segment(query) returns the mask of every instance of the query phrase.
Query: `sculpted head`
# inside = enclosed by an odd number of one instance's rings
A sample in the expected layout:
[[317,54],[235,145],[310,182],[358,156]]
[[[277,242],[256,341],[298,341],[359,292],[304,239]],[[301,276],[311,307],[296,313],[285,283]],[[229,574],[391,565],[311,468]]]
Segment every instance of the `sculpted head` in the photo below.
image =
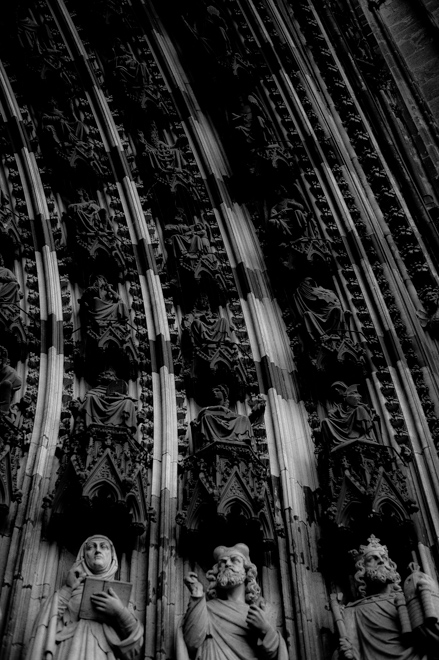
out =
[[344,382],[338,381],[332,384],[332,388],[344,401],[348,405],[353,408],[357,407],[362,401],[362,397],[358,389],[358,384],[347,386]]
[[89,576],[97,576],[104,579],[112,580],[117,572],[118,568],[118,561],[115,548],[111,540],[107,537],[101,534],[94,534],[86,539],[82,544],[79,550],[74,566],[79,570]]
[[117,377],[115,372],[113,368],[110,368],[100,373],[97,379],[98,384],[105,384],[113,382],[117,380]]
[[84,552],[86,565],[87,565],[91,572],[97,575],[107,571],[111,564],[113,558],[112,545],[108,538],[100,535],[89,537],[85,544]]
[[228,406],[228,400],[229,392],[228,387],[222,384],[212,387],[212,395],[214,400],[217,405],[222,405],[226,407]]
[[362,545],[356,554],[357,560],[355,566],[357,570],[354,577],[359,594],[362,596],[383,592],[387,587],[387,585],[391,585],[393,590],[400,590],[399,584],[401,579],[398,573],[396,564],[389,558],[387,547],[380,544],[379,540],[372,534],[366,546]]
[[216,562],[212,569],[207,572],[206,576],[210,583],[207,593],[208,599],[217,598],[220,593],[228,590],[242,584],[245,584],[245,599],[248,605],[260,600],[260,588],[256,581],[257,575],[257,570],[255,565],[250,561],[249,552],[249,548],[244,544],[239,543],[232,547],[218,546],[214,551],[213,557]]

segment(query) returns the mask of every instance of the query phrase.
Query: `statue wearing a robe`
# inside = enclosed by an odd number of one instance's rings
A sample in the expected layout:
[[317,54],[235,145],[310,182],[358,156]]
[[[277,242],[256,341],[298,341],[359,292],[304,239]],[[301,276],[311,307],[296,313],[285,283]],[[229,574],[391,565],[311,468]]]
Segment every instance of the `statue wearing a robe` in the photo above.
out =
[[341,337],[346,333],[346,313],[343,309],[340,300],[332,290],[320,287],[312,278],[306,277],[298,287],[294,295],[294,300],[298,311],[303,320],[306,329],[309,335],[315,342],[320,340],[324,336],[337,335]]
[[[386,546],[381,545],[378,539],[372,535],[367,546],[361,546],[356,566],[355,582],[362,598],[348,604],[341,610],[334,594],[331,605],[338,631],[340,636],[339,647],[332,660],[434,660],[439,654],[438,606],[434,616],[433,607],[420,624],[417,631],[412,629],[405,599],[400,586],[401,579],[396,569],[396,564],[389,558]],[[422,609],[420,601],[415,610],[416,617],[422,619]],[[425,579],[420,581],[424,587],[434,582],[422,573]]]
[[220,316],[216,317],[210,314],[202,312],[195,312],[187,315],[183,318],[182,351],[186,364],[190,367],[191,377],[202,379],[206,373],[215,373],[222,370],[234,375],[240,382],[245,382],[246,372],[239,353],[237,340],[232,335],[234,328],[226,318]]
[[202,409],[198,415],[197,419],[192,423],[193,434],[196,448],[200,447],[204,444],[221,441],[240,442],[250,443],[253,438],[253,433],[250,419],[246,416],[235,413],[228,408],[227,403],[227,389],[224,385],[220,385],[212,389],[212,393],[218,405],[209,406]]
[[169,251],[175,263],[177,268],[191,273],[197,283],[200,280],[203,274],[215,280],[223,289],[226,285],[218,259],[211,245],[210,228],[208,224],[203,222],[197,222],[190,226],[181,222],[178,224],[170,224],[165,226],[165,232],[167,237],[166,241],[169,247]]
[[19,313],[19,302],[23,295],[16,277],[12,271],[4,266],[4,261],[2,256],[0,254],[0,319],[3,317],[6,323],[11,321],[18,317]]
[[75,562],[69,573],[65,584],[44,602],[36,620],[31,638],[27,648],[26,660],[117,660],[136,660],[139,656],[143,641],[143,627],[135,617],[131,607],[125,607],[114,591],[95,593],[91,598],[93,606],[104,621],[79,618],[84,579],[88,576],[109,581],[113,580],[118,568],[117,556],[112,542],[106,536],[96,535],[88,538],[82,545]]
[[4,347],[0,347],[0,413],[7,414],[9,411],[13,394],[17,390],[21,387],[22,382],[16,370],[9,365],[8,354]]
[[332,446],[339,445],[351,440],[365,440],[376,442],[377,440],[374,427],[374,422],[377,416],[375,412],[363,402],[356,384],[348,387],[344,383],[336,382],[331,386],[341,393],[343,400],[330,410],[327,417],[323,420],[321,425],[322,439],[326,446]]
[[257,573],[255,565],[250,562],[248,547],[242,543],[231,547],[220,546],[214,550],[215,567],[206,574],[212,584],[205,598],[203,587],[195,573],[190,573],[184,580],[192,595],[183,622],[183,636],[185,648],[181,639],[177,640],[177,659],[182,660],[187,654],[205,660],[287,660],[287,652],[285,643],[279,632],[272,626],[267,615],[264,603],[260,596],[260,588],[256,581]]
[[91,286],[86,289],[80,301],[83,308],[91,321],[95,324],[100,327],[115,323],[126,323],[129,317],[128,309],[121,299],[118,293],[107,281],[104,276],[98,275]]
[[126,427],[130,429],[135,430],[137,426],[135,402],[132,398],[127,395],[127,386],[124,380],[118,379],[113,370],[108,370],[99,375],[98,385],[87,392],[79,408],[79,412],[85,423],[86,427],[92,424],[95,424]]

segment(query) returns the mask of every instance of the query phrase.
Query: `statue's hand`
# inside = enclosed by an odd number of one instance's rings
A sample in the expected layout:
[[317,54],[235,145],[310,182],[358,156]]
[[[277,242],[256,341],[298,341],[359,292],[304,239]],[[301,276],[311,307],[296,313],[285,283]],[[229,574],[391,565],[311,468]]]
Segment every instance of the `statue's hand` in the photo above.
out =
[[347,660],[358,660],[357,654],[348,638],[342,636],[339,641],[339,648],[341,657]]
[[255,629],[261,637],[264,637],[271,627],[262,608],[254,604],[250,605],[248,614],[246,619],[247,625],[251,628]]
[[125,607],[115,591],[111,588],[109,588],[108,592],[101,592],[92,594],[90,599],[94,608],[108,619],[118,617],[125,609]]
[[185,576],[184,581],[190,592],[191,596],[196,597],[201,597],[204,593],[204,589],[202,583],[198,579],[198,575],[194,572],[190,572]]
[[82,584],[86,576],[86,574],[78,569],[79,568],[72,567],[67,575],[66,584],[69,587],[73,590],[78,587]]

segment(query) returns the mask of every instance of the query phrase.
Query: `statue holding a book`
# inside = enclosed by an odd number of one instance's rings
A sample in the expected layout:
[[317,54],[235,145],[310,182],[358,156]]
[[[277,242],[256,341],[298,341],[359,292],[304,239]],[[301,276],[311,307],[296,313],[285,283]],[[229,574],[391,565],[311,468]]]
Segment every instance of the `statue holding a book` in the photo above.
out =
[[139,656],[143,640],[143,628],[135,616],[129,603],[129,598],[132,584],[115,581],[114,577],[118,569],[118,562],[113,543],[106,536],[96,535],[88,538],[82,545],[75,562],[67,575],[66,583],[42,604],[27,651],[26,660],[42,660],[48,657],[58,660],[114,660],[118,658],[122,660],[136,660]]

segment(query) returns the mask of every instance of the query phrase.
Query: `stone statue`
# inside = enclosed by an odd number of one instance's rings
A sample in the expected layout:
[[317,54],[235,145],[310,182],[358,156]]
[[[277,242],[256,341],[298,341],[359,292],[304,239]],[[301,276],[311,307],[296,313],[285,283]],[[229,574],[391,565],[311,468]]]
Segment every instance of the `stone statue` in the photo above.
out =
[[344,383],[340,382],[336,382],[331,385],[342,397],[342,402],[337,404],[331,409],[326,418],[322,421],[321,426],[322,441],[327,446],[340,445],[351,440],[367,440],[373,442],[377,442],[377,440],[374,422],[378,421],[378,417],[373,409],[363,403],[361,395],[358,391],[358,384],[348,386]]
[[69,205],[68,208],[69,217],[75,221],[75,229],[77,233],[91,234],[113,232],[113,229],[106,210],[98,205],[95,201],[90,200],[86,192],[82,188],[79,192],[80,201]]
[[336,335],[340,337],[346,334],[347,330],[346,320],[346,316],[350,312],[345,312],[338,297],[332,290],[321,287],[311,278],[307,277],[301,283],[296,290],[294,297],[295,304],[298,311],[304,322],[305,327],[310,337],[317,343],[324,336]]
[[110,369],[101,373],[98,379],[98,385],[87,392],[84,398],[80,403],[78,410],[79,414],[84,420],[86,428],[92,424],[115,426],[121,426],[133,430],[137,428],[135,400],[127,395],[128,388],[126,382],[117,378],[114,370]]
[[223,288],[226,286],[217,257],[211,246],[210,237],[210,228],[206,223],[198,221],[192,225],[188,225],[183,222],[181,218],[176,219],[181,221],[177,224],[169,224],[165,226],[166,241],[170,247],[170,251],[179,269],[185,270],[191,273],[196,281],[200,280],[203,273],[218,281]]
[[[401,580],[395,563],[389,558],[387,548],[379,543],[379,539],[372,535],[368,540],[368,545],[360,547],[356,564],[357,571],[354,577],[361,598],[340,608],[335,594],[331,599],[331,607],[340,638],[339,647],[332,660],[389,660],[393,658],[403,660],[432,660],[439,655],[439,628],[437,624],[438,610],[435,621],[427,618],[416,634],[412,634],[406,603],[400,585]],[[430,579],[424,573],[425,579],[417,583],[420,588]]]
[[16,277],[12,271],[4,266],[4,261],[2,256],[0,253],[0,317],[2,316],[6,319],[13,320],[19,315],[19,302],[23,295],[20,290],[20,287]]
[[9,366],[8,353],[6,349],[0,346],[0,413],[7,414],[9,411],[13,393],[21,387],[22,382],[16,370]]
[[265,609],[265,604],[260,595],[260,588],[256,582],[257,572],[256,566],[250,562],[248,546],[240,543],[232,547],[218,546],[214,552],[215,567],[206,574],[210,584],[206,599],[203,588],[196,573],[189,573],[185,579],[185,583],[189,589],[191,597],[183,623],[183,638],[190,655],[194,657],[196,652],[198,658],[213,660],[286,660],[288,656],[285,642],[269,621]]
[[80,300],[81,306],[84,310],[89,318],[99,327],[106,327],[110,324],[119,323],[126,323],[129,317],[128,309],[121,299],[119,294],[107,281],[105,277],[101,275],[97,275],[93,280],[91,285],[85,290]]
[[229,373],[233,373],[237,376],[238,380],[245,381],[245,370],[240,359],[237,340],[232,335],[233,327],[225,317],[216,317],[206,312],[194,312],[186,315],[183,319],[182,353],[187,363],[190,363],[191,377],[203,377],[207,369],[215,373],[218,368],[225,368]]
[[104,622],[79,618],[84,579],[89,576],[112,581],[118,569],[118,561],[113,543],[106,536],[96,535],[90,537],[82,544],[75,562],[69,572],[65,584],[44,602],[39,612],[27,650],[26,660],[44,660],[48,658],[55,660],[115,660],[116,657],[122,660],[134,660],[139,657],[143,639],[143,628],[134,615],[131,606],[125,607],[113,589],[95,594],[91,598],[92,604]]
[[194,446],[198,449],[204,444],[220,441],[242,442],[251,443],[253,437],[253,433],[250,419],[246,416],[237,414],[231,411],[228,406],[228,388],[224,385],[217,385],[212,390],[212,394],[215,401],[216,405],[206,407],[201,410],[196,419],[192,424],[192,428],[194,440]]
[[284,197],[271,208],[270,214],[268,222],[270,226],[285,237],[293,240],[301,237],[307,233],[309,222],[308,215],[303,204],[292,198]]

